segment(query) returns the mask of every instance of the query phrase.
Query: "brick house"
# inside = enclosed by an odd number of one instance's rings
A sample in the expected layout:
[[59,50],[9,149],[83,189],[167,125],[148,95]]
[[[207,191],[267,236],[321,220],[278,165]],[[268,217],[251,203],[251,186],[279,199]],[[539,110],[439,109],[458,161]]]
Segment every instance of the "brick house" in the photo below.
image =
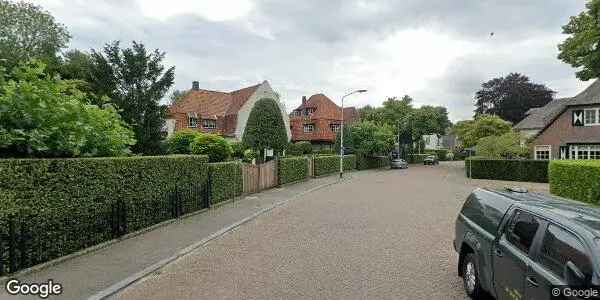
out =
[[543,107],[530,110],[526,118],[514,127],[515,129],[531,137],[532,141],[532,151],[534,159],[600,159],[600,81],[595,81],[585,90],[573,98],[556,99]]
[[[293,142],[302,141],[309,141],[317,148],[332,148],[341,125],[342,111],[333,101],[323,94],[316,94],[307,99],[304,95],[302,99],[302,104],[291,112],[290,117],[290,126]],[[353,107],[346,107],[344,110],[344,124],[349,124],[358,119],[358,111]]]
[[230,92],[215,91],[200,89],[198,81],[193,81],[191,90],[187,91],[183,98],[174,105],[170,106],[167,121],[167,129],[168,135],[183,129],[190,129],[208,133],[214,133],[230,139],[241,140],[251,111],[257,101],[264,98],[274,99],[279,105],[289,141],[291,134],[289,128],[289,119],[284,106],[279,99],[279,97],[267,81],[253,86]]

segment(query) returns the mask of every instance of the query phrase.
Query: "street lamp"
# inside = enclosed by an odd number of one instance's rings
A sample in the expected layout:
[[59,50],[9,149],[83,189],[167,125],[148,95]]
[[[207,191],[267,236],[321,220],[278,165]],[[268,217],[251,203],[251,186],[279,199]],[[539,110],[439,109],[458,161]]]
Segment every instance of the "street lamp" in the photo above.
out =
[[341,102],[341,111],[342,113],[340,131],[341,129],[340,136],[340,179],[343,178],[343,168],[344,148],[343,144],[344,130],[344,98],[351,95],[359,93],[364,93],[368,91],[364,89],[360,89],[362,90],[356,90],[347,94],[342,97]]

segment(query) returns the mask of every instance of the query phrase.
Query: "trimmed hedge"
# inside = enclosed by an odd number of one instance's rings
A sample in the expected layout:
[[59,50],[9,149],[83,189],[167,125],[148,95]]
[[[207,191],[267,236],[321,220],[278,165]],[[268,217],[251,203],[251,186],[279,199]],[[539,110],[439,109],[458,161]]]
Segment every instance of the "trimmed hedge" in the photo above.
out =
[[441,150],[425,150],[425,153],[430,154],[436,155],[438,157],[439,161],[446,161],[447,159],[448,150],[444,149],[439,149]]
[[[493,159],[477,158],[473,157],[465,160],[465,170],[467,177],[470,177],[474,179],[487,179],[513,181],[535,182],[546,183],[548,182],[548,161],[542,160],[513,160]],[[472,174],[469,173],[471,169]]]
[[588,203],[600,204],[600,161],[576,161],[556,160],[550,162],[549,173],[550,192],[556,195]]
[[279,184],[285,184],[302,180],[306,179],[308,176],[308,159],[304,157],[294,157],[292,158],[284,158],[279,160],[278,171]]
[[408,157],[408,162],[412,164],[422,164],[424,161],[425,157],[432,155],[430,154],[409,154]]
[[[337,172],[339,171],[339,160],[340,156],[314,156],[314,176],[320,176]],[[345,155],[343,162],[343,170],[351,170],[356,168],[356,155]]]
[[[14,159],[0,160],[0,267],[0,275],[13,272],[40,263],[107,241],[126,233],[142,229],[177,216],[204,208],[206,203],[205,195],[208,170],[207,156],[159,156],[153,157],[92,158],[78,159]],[[11,236],[13,237],[13,256],[9,251]]]
[[235,161],[230,162],[209,163],[209,167],[211,183],[210,187],[211,195],[212,204],[221,202],[225,200],[231,199],[240,195],[243,193],[242,163]]
[[389,166],[390,165],[390,161],[389,157],[385,156],[369,157],[358,155],[357,160],[357,169],[362,170],[369,169],[384,168]]

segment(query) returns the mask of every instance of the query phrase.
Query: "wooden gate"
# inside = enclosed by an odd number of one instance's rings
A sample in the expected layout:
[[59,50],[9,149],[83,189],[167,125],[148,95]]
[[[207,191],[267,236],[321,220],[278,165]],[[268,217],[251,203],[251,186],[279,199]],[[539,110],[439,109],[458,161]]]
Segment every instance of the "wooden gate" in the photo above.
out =
[[247,164],[243,164],[242,168],[243,180],[243,193],[255,193],[267,189],[274,187],[278,184],[277,167],[277,161],[272,160],[266,163],[257,165]]

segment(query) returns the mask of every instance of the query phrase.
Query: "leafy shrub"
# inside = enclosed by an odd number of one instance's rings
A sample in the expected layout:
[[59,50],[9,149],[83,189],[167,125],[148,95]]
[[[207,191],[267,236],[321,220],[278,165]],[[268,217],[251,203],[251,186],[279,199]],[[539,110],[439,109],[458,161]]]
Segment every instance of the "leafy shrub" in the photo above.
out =
[[257,158],[258,154],[255,150],[252,149],[248,149],[244,151],[244,156],[243,160],[246,162],[251,162],[252,160]]
[[440,161],[446,161],[448,158],[448,150],[444,149],[439,149],[441,150],[426,150],[425,153],[428,154],[436,155]]
[[246,149],[243,143],[236,141],[229,142],[232,149],[232,156],[235,158],[243,158],[244,156],[244,152]]
[[479,139],[477,143],[476,150],[477,155],[489,158],[500,158],[511,159],[521,157],[527,157],[529,152],[528,147],[521,144],[522,137],[519,133],[513,132],[509,132],[499,136],[490,136]]
[[[538,182],[544,183],[548,182],[548,161],[540,160],[515,160],[489,159],[477,157],[472,157],[465,160],[465,166],[467,177],[470,177],[474,179],[487,179],[513,181]],[[468,173],[472,171],[472,175]]]
[[217,163],[210,163],[209,167],[211,183],[211,195],[212,203],[216,203],[233,198],[242,194],[243,190],[242,165],[240,162],[221,162]]
[[[314,159],[314,176],[320,176],[337,172],[339,171],[339,156],[315,156]],[[351,170],[356,168],[356,155],[344,155],[343,166],[344,170]]]
[[[26,231],[24,248],[28,255],[24,264],[18,264],[11,272],[53,259],[115,238],[116,218],[124,218],[120,228],[123,233],[139,230],[174,217],[174,209],[183,214],[204,208],[203,198],[208,172],[207,156],[157,156],[150,157],[95,158],[75,159],[0,159],[0,236],[7,237],[9,220]],[[8,257],[5,240],[0,239],[0,258]],[[173,206],[174,195],[177,190],[180,205]],[[127,213],[115,215],[117,206]],[[9,271],[4,264],[4,272]],[[15,255],[20,255],[20,249]]]
[[193,154],[208,155],[210,162],[218,162],[223,161],[229,158],[233,152],[231,147],[229,143],[222,137],[215,134],[201,134],[193,140],[190,146],[191,150]]
[[177,131],[170,137],[166,140],[166,144],[167,150],[169,154],[190,154],[191,150],[190,146],[193,141],[203,133],[189,129],[184,129],[186,130]]
[[313,154],[318,155],[335,155],[337,154],[335,150],[331,149],[319,149],[321,150],[317,150],[313,151]]
[[383,156],[369,157],[361,155],[357,155],[357,169],[362,170],[369,169],[384,168],[389,166],[390,165],[390,161],[388,157],[387,156]]
[[548,178],[549,176],[550,192],[556,195],[569,198],[580,201],[597,204],[600,204],[600,161],[576,161],[554,160],[550,162]]
[[278,103],[272,99],[265,98],[257,101],[249,115],[242,140],[247,147],[260,151],[269,148],[278,151],[283,150],[288,142],[288,138],[284,121]]
[[294,157],[292,158],[284,158],[279,160],[278,173],[279,180],[279,184],[284,184],[302,180],[308,177],[308,159],[305,157]]
[[285,150],[285,155],[288,156],[302,156],[303,154],[301,149],[299,149],[295,143],[288,143]]
[[313,150],[312,145],[310,142],[306,141],[298,141],[300,142],[296,142],[295,145],[302,154],[309,154],[313,153]]
[[423,163],[425,158],[432,154],[412,154],[408,155],[408,162],[412,164],[421,164]]

